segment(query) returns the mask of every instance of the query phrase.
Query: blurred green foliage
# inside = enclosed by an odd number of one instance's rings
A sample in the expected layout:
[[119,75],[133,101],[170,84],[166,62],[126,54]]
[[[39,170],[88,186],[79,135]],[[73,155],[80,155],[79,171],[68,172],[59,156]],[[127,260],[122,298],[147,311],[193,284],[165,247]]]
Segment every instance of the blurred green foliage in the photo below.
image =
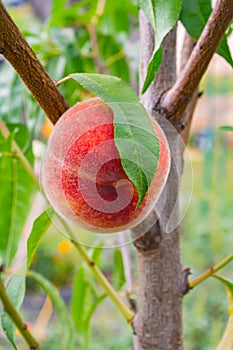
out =
[[[232,253],[233,241],[232,231],[233,223],[232,209],[233,207],[233,180],[232,176],[233,168],[233,149],[226,147],[224,139],[225,135],[223,131],[216,131],[213,135],[214,138],[213,147],[206,152],[201,152],[197,155],[193,156],[194,184],[192,199],[191,203],[182,225],[182,249],[184,265],[191,268],[191,278],[197,276],[210,267],[216,264],[226,256]],[[202,349],[209,350],[215,349],[222,335],[227,319],[227,300],[223,286],[215,280],[209,279],[201,285],[190,291],[184,300],[184,319],[185,341],[185,349],[190,350],[198,350]],[[229,266],[225,267],[221,274],[229,277],[232,281],[232,262]]]
[[[10,11],[26,39],[36,53],[51,77],[57,81],[71,73],[80,72],[113,74],[122,78],[136,87],[137,71],[135,63],[138,59],[138,52],[131,37],[135,37],[135,29],[137,25],[137,7],[129,1],[120,1],[113,3],[107,0],[105,6],[97,9],[98,1],[85,0],[66,7],[66,1],[54,1],[50,18],[43,25],[35,17],[28,6]],[[26,123],[33,137],[37,136],[44,117],[43,113],[8,63],[4,61],[0,66],[0,116],[6,121]],[[69,81],[69,84],[63,84],[60,89],[71,106],[90,94],[77,86],[75,82]]]

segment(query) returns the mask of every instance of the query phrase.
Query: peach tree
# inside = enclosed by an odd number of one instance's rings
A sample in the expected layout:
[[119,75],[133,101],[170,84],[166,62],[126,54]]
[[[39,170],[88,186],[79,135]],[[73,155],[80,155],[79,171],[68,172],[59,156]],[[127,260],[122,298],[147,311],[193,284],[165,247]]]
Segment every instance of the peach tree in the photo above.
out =
[[[215,52],[219,54],[233,67],[233,63],[228,45],[228,37],[232,32],[233,0],[216,0],[213,9],[210,0],[171,0],[93,1],[63,1],[53,0],[50,16],[44,24],[35,23],[33,28],[21,32],[0,0],[0,38],[1,70],[0,87],[5,87],[1,95],[0,118],[0,206],[1,210],[0,261],[1,267],[0,298],[2,302],[2,327],[13,348],[17,349],[15,326],[31,349],[43,348],[23,319],[20,310],[25,294],[26,276],[39,284],[51,300],[62,327],[61,349],[74,349],[73,329],[84,338],[83,347],[88,350],[96,345],[89,344],[89,331],[90,321],[97,307],[108,295],[131,327],[134,349],[149,350],[183,350],[182,303],[187,292],[212,276],[224,284],[229,298],[229,318],[224,335],[218,346],[218,350],[231,350],[233,341],[231,331],[233,326],[232,313],[233,283],[216,273],[233,259],[230,255],[195,279],[189,280],[189,269],[183,267],[180,246],[179,191],[183,169],[185,147],[188,141],[193,113],[199,97],[198,86]],[[102,294],[92,286],[96,283],[86,277],[87,272],[83,266],[79,267],[73,286],[70,312],[53,284],[41,274],[30,269],[41,239],[52,223],[66,235],[103,290]],[[128,272],[121,251],[116,249],[116,269],[121,275],[121,281],[115,285],[108,280],[98,265],[100,253],[99,240],[109,247],[113,239],[127,236],[121,245],[132,242],[136,252],[138,271],[138,306],[130,290],[126,299],[122,299],[119,292]],[[41,185],[38,172],[34,168],[33,140],[36,139],[45,115],[55,125],[42,164]],[[35,219],[25,248],[22,243],[22,233],[30,213],[32,201],[38,191],[45,193],[50,205]],[[182,22],[185,32],[179,71],[177,73],[176,43],[179,33],[177,25]],[[140,51],[136,44],[138,34],[140,38]],[[224,128],[231,130],[231,125]]]

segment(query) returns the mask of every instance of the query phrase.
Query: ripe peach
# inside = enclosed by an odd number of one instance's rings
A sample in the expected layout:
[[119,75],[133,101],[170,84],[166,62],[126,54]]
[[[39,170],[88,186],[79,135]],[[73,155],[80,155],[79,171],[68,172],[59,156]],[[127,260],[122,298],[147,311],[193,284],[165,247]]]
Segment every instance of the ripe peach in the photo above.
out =
[[150,187],[140,207],[136,208],[139,197],[135,186],[128,178],[122,166],[119,154],[114,141],[113,110],[99,98],[93,98],[77,104],[64,113],[57,123],[50,137],[42,166],[42,182],[47,198],[56,211],[64,218],[85,229],[95,232],[108,233],[121,231],[135,226],[147,216],[159,196],[166,181],[170,165],[170,153],[166,138],[158,123],[151,119],[155,133],[159,139],[160,151],[157,168]]

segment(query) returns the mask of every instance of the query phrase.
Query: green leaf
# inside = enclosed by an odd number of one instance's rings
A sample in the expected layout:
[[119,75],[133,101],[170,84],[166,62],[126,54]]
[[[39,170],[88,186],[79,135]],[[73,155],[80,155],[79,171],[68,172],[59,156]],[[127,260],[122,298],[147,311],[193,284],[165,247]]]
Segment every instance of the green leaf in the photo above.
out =
[[224,285],[227,289],[227,290],[230,294],[232,298],[233,296],[233,283],[229,280],[224,277],[220,276],[216,274],[212,276],[217,279],[224,284]]
[[97,5],[98,5],[98,0],[85,0],[79,1],[69,5],[67,5],[67,0],[54,0],[51,13],[52,14],[50,20],[49,24],[51,27],[62,26],[64,27],[71,26],[77,23],[81,24],[86,25],[90,23],[92,18],[95,14]]
[[7,123],[7,127],[10,132],[12,135],[12,137],[22,151],[23,152],[24,152],[28,149],[30,138],[30,136],[28,130],[25,126],[25,125],[19,123],[15,123],[13,124]]
[[129,179],[133,182],[137,189],[139,196],[138,207],[144,198],[153,178],[157,165],[159,154],[159,144],[156,136],[154,132],[152,124],[146,111],[133,90],[129,87],[127,83],[116,77],[112,76],[96,74],[84,74],[81,73],[69,75],[76,81],[94,94],[100,97],[104,102],[110,106],[114,113],[114,140],[120,155],[122,165]]
[[154,0],[137,0],[138,7],[142,9],[145,15],[155,31],[156,25],[156,21],[154,11]]
[[108,294],[102,294],[101,296],[97,296],[92,284],[91,284],[86,275],[87,272],[83,265],[78,270],[75,279],[73,287],[73,291],[71,301],[71,312],[74,324],[77,330],[80,335],[84,336],[86,344],[88,343],[90,324],[92,316],[98,306],[105,298]]
[[53,306],[59,320],[59,324],[61,328],[61,341],[63,345],[63,348],[69,350],[73,350],[72,341],[73,343],[73,334],[72,323],[66,306],[58,291],[51,282],[40,274],[36,272],[32,271],[27,271],[27,276],[32,279],[35,280],[50,298],[53,304]]
[[78,73],[73,73],[75,74],[70,74],[71,78],[96,95],[103,99],[106,103],[110,105],[113,103],[125,103],[129,102],[129,104],[134,103],[136,104],[139,103],[138,98],[134,91],[130,88],[128,84],[119,78],[118,77],[102,74]]
[[155,46],[153,54],[148,66],[146,78],[142,90],[142,94],[147,90],[154,78],[157,72],[162,60],[162,51],[161,44],[164,38],[168,33],[175,25],[179,18],[180,13],[182,5],[182,0],[171,0],[167,1],[161,0],[138,0],[138,5],[144,12],[148,20],[151,24],[155,32]]
[[98,27],[100,28],[98,32],[107,33],[112,36],[111,37],[114,41],[114,37],[118,40],[118,33],[127,32],[127,35],[132,29],[132,25],[134,21],[134,17],[136,19],[138,15],[138,9],[136,5],[131,2],[133,1],[125,0],[120,0],[116,1],[108,0],[105,2],[105,6],[103,14],[99,19]]
[[89,328],[90,326],[91,317],[92,317],[97,308],[100,304],[107,296],[107,294],[105,293],[103,294],[95,299],[95,300],[91,306],[88,312],[85,320],[86,328]]
[[103,251],[103,247],[102,246],[98,246],[94,248],[92,253],[91,258],[95,263],[95,264],[99,265],[101,257]]
[[[190,35],[192,37],[196,40],[198,40],[211,13],[212,9],[210,0],[184,0],[183,2],[180,19],[187,31]],[[233,67],[233,62],[227,41],[227,37],[225,34],[216,52],[223,57]]]
[[[15,306],[16,310],[19,310],[23,301],[25,293],[25,276],[18,275],[14,275],[10,280],[7,286],[6,290],[7,294],[14,306]],[[1,317],[2,327],[8,339],[11,343],[13,347],[17,350],[17,349],[14,338],[15,338],[15,327],[10,317],[4,312],[3,312]]]
[[217,50],[217,53],[221,56],[232,66],[233,66],[233,61],[230,50],[228,44],[227,39],[227,35],[225,34]]
[[233,131],[233,126],[221,126],[218,128],[222,131]]
[[24,87],[19,77],[7,61],[1,61],[0,70],[0,116],[5,122],[18,123],[21,121],[23,110],[23,98]]
[[29,269],[30,266],[33,260],[34,255],[42,237],[49,227],[51,223],[51,217],[53,213],[53,208],[50,207],[45,211],[39,215],[36,219],[33,224],[32,230],[28,239],[27,244],[27,268]]
[[157,72],[162,61],[162,49],[161,47],[153,54],[152,58],[149,63],[147,68],[147,72],[145,80],[143,86],[142,90],[142,94],[144,94],[152,82]]
[[[184,0],[183,3],[180,18],[182,23],[188,32],[193,38],[198,39],[212,10],[210,1],[209,0],[205,0],[201,6],[201,0]],[[204,9],[204,3],[205,5],[205,12]]]
[[217,279],[224,285],[228,298],[229,303],[228,308],[228,320],[224,333],[220,342],[218,345],[217,350],[232,350],[233,336],[233,283],[229,280],[225,278],[218,275],[213,275],[213,277]]
[[0,189],[0,210],[1,214],[0,219],[0,261],[7,266],[9,266],[18,248],[18,242],[24,226],[31,206],[31,202],[36,189],[33,181],[29,174],[25,171],[24,167],[18,158],[13,153],[12,141],[15,139],[24,150],[27,149],[25,156],[32,166],[34,159],[31,147],[28,147],[28,140],[29,138],[26,127],[22,125],[17,124],[15,125],[7,125],[13,131],[7,140],[0,132]]
[[[105,62],[106,67],[107,65],[108,72],[110,75],[114,75],[119,77],[128,82],[130,81],[131,74],[130,73],[130,68],[128,62],[130,58],[128,54],[130,50],[132,56],[131,48],[129,48],[129,44],[126,37],[122,35],[119,39],[115,34],[109,35],[103,35],[99,34],[98,39],[98,44],[101,57]],[[120,16],[117,13],[116,16]],[[121,16],[122,19],[122,13]]]
[[85,298],[86,285],[85,278],[85,270],[83,266],[82,266],[78,269],[73,286],[73,291],[71,301],[71,312],[73,321],[75,326],[78,331],[82,331],[83,327],[82,323],[84,315],[83,314],[83,310],[85,302],[84,300]]
[[126,280],[125,277],[124,267],[122,255],[121,250],[118,248],[117,247],[114,251],[114,266],[112,278],[112,282],[116,290],[120,290],[123,285],[124,285]]
[[171,0],[167,1],[161,0],[152,0],[153,5],[153,9],[155,21],[155,28],[154,26],[155,32],[155,52],[159,48],[162,42],[162,41],[168,32],[173,28],[177,21],[178,21],[182,5],[182,0]]

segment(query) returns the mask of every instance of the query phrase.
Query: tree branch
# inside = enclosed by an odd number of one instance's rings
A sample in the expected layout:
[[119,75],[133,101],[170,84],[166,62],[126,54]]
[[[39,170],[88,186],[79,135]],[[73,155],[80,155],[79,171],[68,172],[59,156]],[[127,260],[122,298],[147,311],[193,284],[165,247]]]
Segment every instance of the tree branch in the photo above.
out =
[[213,55],[218,47],[225,32],[226,31],[233,16],[233,0],[218,0],[198,41],[192,52],[192,53],[184,69],[182,70],[181,74],[174,85],[164,96],[159,106],[158,105],[159,110],[164,112],[168,119],[174,121],[179,120],[181,115],[184,111],[192,97],[193,94],[206,70]]
[[63,96],[57,88],[32,50],[11,18],[4,6],[1,0],[0,1],[0,52],[9,62],[23,81],[53,124],[55,124],[59,118],[69,107]]
[[205,272],[196,278],[190,281],[189,284],[189,289],[191,289],[195,287],[206,280],[207,279],[215,274],[215,273],[223,268],[230,263],[233,259],[233,254],[231,254],[228,256],[216,265],[210,268]]
[[89,23],[91,24],[87,25],[87,29],[89,34],[92,46],[93,58],[97,71],[99,74],[103,73],[103,68],[102,63],[100,57],[98,42],[98,41],[95,24],[93,23]]
[[29,331],[27,326],[22,320],[19,314],[12,303],[7,294],[1,282],[0,283],[0,298],[2,301],[4,308],[5,312],[7,313],[14,323],[22,336],[25,340],[31,349],[35,350],[39,350],[41,348],[40,347],[37,342]]
[[[182,116],[179,124],[178,127],[181,136],[184,142],[183,147],[187,144],[189,137],[190,129],[193,115],[198,99],[199,95],[198,94],[198,87],[197,87],[194,92],[192,97]],[[194,40],[186,31],[183,42],[182,49],[181,61],[180,70],[181,71],[184,69],[189,58],[195,45],[195,41]]]

